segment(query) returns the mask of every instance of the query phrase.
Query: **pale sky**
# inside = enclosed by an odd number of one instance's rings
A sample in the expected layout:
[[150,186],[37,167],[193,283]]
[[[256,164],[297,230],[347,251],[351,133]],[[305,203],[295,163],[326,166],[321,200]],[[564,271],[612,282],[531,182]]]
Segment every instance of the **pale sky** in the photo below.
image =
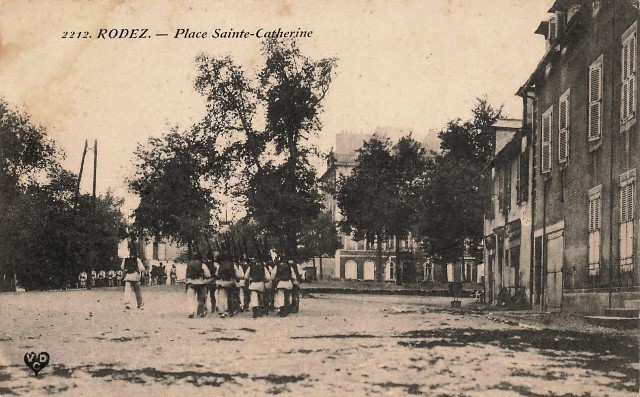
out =
[[[46,1],[0,0],[0,92],[11,104],[31,113],[33,120],[48,127],[50,135],[67,154],[64,166],[77,173],[85,139],[98,140],[98,191],[110,188],[119,196],[127,196],[128,211],[137,204],[127,193],[124,178],[132,173],[131,159],[137,143],[167,131],[166,124],[178,124],[186,128],[202,116],[205,104],[192,87],[195,74],[194,59],[199,52],[232,56],[252,72],[260,62],[260,40],[254,37],[245,39],[173,39],[177,28],[213,32],[215,28],[251,31],[281,29],[314,31],[312,37],[299,40],[303,52],[312,58],[339,57],[337,73],[325,102],[319,146],[327,151],[334,144],[335,134],[342,131],[371,133],[378,127],[410,128],[418,135],[443,127],[450,118],[468,118],[476,97],[486,95],[493,105],[504,104],[507,116],[521,117],[521,100],[513,94],[524,83],[544,53],[544,38],[533,33],[553,1],[538,0],[310,1]],[[96,39],[99,29],[148,28],[151,39]],[[92,38],[62,38],[64,32],[88,31]],[[83,181],[83,191],[90,191],[91,183],[88,177]],[[156,37],[155,33],[169,33],[168,37]]]

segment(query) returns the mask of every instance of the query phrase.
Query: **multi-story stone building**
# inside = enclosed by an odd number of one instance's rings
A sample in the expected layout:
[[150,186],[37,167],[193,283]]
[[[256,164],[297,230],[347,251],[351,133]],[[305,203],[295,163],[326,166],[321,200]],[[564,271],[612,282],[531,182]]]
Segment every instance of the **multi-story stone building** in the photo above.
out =
[[[528,298],[532,305],[543,310],[557,310],[593,313],[602,313],[608,308],[625,306],[625,302],[640,299],[638,231],[637,171],[640,164],[640,148],[637,118],[637,35],[639,15],[637,0],[557,0],[552,5],[549,18],[541,23],[535,33],[545,36],[547,51],[531,75],[518,92],[524,103],[523,126],[519,134],[530,142],[532,155],[529,212],[533,234],[527,237],[521,228],[520,241],[528,238],[533,250],[520,249],[520,272],[524,263],[529,263]],[[485,257],[491,253],[491,245],[487,243]],[[487,277],[487,291],[494,287],[491,283]],[[522,226],[527,214],[521,213],[520,217]],[[503,164],[497,157],[496,168]]]

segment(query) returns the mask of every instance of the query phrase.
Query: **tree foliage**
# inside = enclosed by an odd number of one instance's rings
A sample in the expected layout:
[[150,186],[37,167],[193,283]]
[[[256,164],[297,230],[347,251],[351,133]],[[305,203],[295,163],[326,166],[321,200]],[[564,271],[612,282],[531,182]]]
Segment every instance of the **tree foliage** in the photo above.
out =
[[[343,231],[348,234],[353,233],[356,239],[364,239],[378,242],[378,261],[376,273],[380,281],[382,274],[381,242],[389,237],[405,238],[410,233],[415,233],[420,215],[421,203],[420,188],[424,183],[425,174],[430,164],[428,154],[424,146],[409,136],[402,137],[397,144],[392,147],[388,138],[375,135],[358,150],[356,163],[350,175],[339,177],[336,198],[343,216],[340,225]],[[403,277],[399,274],[398,283]]]
[[63,288],[73,284],[81,270],[88,270],[93,263],[98,269],[111,267],[116,259],[118,242],[124,228],[124,220],[121,211],[122,199],[116,198],[109,192],[93,201],[90,195],[80,195],[76,204],[77,175],[63,169],[57,161],[64,155],[47,136],[47,128],[33,124],[28,114],[15,111],[4,101],[0,100],[0,187],[1,193],[0,234],[0,271],[4,276],[16,274],[19,284],[28,289]]
[[230,57],[216,57],[201,53],[196,59],[197,75],[194,88],[206,99],[207,114],[198,126],[199,131],[212,137],[216,144],[209,149],[230,173],[232,183],[227,188],[235,195],[245,200],[248,210],[261,228],[280,239],[288,254],[295,254],[298,236],[303,224],[316,218],[322,208],[320,195],[317,191],[315,171],[308,160],[316,151],[307,143],[321,128],[319,116],[322,111],[322,102],[329,88],[336,59],[312,60],[302,54],[295,41],[265,40],[262,53],[266,62],[255,76],[251,76]]
[[469,121],[451,120],[439,134],[442,152],[436,156],[421,192],[423,199],[422,221],[420,227],[420,234],[424,237],[425,249],[436,261],[444,264],[459,261],[465,253],[465,249],[471,249],[471,255],[483,237],[483,204],[486,199],[485,183],[483,170],[490,164],[494,150],[492,125],[501,115],[501,108],[495,109],[484,99],[478,99],[473,111],[473,119]]
[[36,183],[37,176],[52,171],[59,166],[58,161],[65,156],[47,136],[47,132],[44,127],[33,123],[28,114],[12,108],[6,100],[0,97],[0,217],[6,214],[8,208],[18,195],[26,186]]
[[161,138],[151,137],[145,145],[139,145],[135,153],[136,159],[136,173],[129,181],[129,188],[140,196],[140,203],[134,211],[135,220],[133,226],[136,231],[158,239],[168,237],[179,243],[191,246],[212,232],[212,213],[216,208],[217,203],[213,196],[212,182],[225,172],[219,168],[220,162],[215,161],[214,155],[208,152],[208,142],[195,131],[179,131],[176,126]]
[[303,260],[308,260],[316,257],[333,256],[337,250],[341,248],[341,242],[336,229],[336,225],[330,212],[322,212],[317,219],[305,224],[300,235],[299,240],[300,247],[299,252],[299,257]]

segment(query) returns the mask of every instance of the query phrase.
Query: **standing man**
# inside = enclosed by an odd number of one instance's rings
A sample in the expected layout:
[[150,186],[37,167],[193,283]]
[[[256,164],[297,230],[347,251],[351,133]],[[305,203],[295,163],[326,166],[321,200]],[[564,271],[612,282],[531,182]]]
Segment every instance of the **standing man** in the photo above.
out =
[[79,274],[80,288],[86,288],[87,274],[84,270]]
[[126,273],[124,280],[124,297],[125,309],[130,309],[131,296],[132,290],[135,294],[138,309],[143,310],[144,305],[141,292],[140,283],[141,274],[144,272],[145,268],[141,260],[137,256],[134,252],[129,258],[124,258],[121,267]]
[[97,272],[95,270],[91,270],[91,288],[94,288],[96,286]]
[[170,284],[175,286],[176,282],[177,275],[176,271],[177,271],[175,263],[173,263],[171,268],[170,271]]
[[291,300],[289,312],[292,313],[296,313],[299,311],[300,291],[300,284],[301,278],[299,265],[293,262],[293,260],[289,260],[289,264],[291,269],[292,284],[293,284],[291,295]]
[[98,287],[104,287],[105,285],[106,277],[106,273],[104,269],[103,269],[99,271],[98,276]]
[[123,271],[120,269],[119,268],[116,272],[116,284],[117,286],[121,286],[122,285]]
[[107,273],[107,278],[108,286],[113,288],[114,282],[115,273],[113,269],[109,269],[109,270]]

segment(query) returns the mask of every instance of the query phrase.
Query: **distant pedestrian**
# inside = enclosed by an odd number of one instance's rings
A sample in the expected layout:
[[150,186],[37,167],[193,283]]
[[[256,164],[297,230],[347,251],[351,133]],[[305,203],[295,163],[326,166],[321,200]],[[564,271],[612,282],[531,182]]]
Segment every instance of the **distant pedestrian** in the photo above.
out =
[[107,282],[109,287],[113,287],[114,285],[115,272],[113,269],[109,269],[109,270],[107,273]]
[[176,265],[174,264],[172,264],[172,266],[170,270],[170,283],[171,285],[175,285],[176,284],[177,272]]
[[144,305],[141,292],[140,283],[141,274],[145,269],[144,265],[140,259],[135,254],[127,258],[124,259],[121,266],[121,270],[125,270],[126,274],[124,278],[124,297],[125,309],[130,309],[131,297],[131,293],[134,292],[138,309],[143,309]]
[[300,295],[300,289],[301,275],[299,265],[293,262],[293,260],[289,260],[288,262],[290,266],[293,287],[291,293],[291,299],[289,311],[291,313],[298,313],[299,309]]
[[116,274],[116,284],[117,286],[121,286],[122,284],[123,275],[123,271],[120,269],[119,269],[115,272]]
[[186,286],[187,304],[189,314],[188,318],[193,318],[197,315],[203,318],[207,313],[206,304],[207,290],[208,292],[207,285],[211,278],[211,274],[208,267],[202,262],[199,255],[196,255],[196,258],[187,262]]
[[99,271],[98,276],[98,287],[103,287],[105,286],[106,278],[106,273],[104,269],[103,269]]
[[80,288],[86,288],[87,277],[87,273],[84,271],[82,271],[79,275]]

